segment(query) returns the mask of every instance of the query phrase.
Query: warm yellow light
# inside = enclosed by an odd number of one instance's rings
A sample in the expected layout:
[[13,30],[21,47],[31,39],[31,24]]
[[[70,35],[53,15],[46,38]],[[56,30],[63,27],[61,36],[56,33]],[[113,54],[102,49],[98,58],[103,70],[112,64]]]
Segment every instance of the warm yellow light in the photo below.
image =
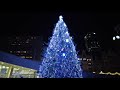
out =
[[113,73],[109,72],[105,73],[101,71],[99,74],[103,74],[110,75],[119,75],[120,77],[120,73],[117,72]]

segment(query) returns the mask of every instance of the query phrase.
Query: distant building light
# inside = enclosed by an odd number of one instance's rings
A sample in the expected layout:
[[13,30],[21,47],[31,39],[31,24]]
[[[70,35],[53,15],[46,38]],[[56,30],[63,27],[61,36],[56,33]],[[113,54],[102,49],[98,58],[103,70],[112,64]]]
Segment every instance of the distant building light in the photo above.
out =
[[113,37],[113,40],[115,40],[115,37]]
[[20,51],[15,51],[18,53],[20,53]]
[[30,38],[33,39],[33,37]]
[[83,58],[83,60],[86,60],[86,58]]
[[[30,40],[28,39],[27,38],[26,43],[29,43]],[[32,38],[33,38],[33,37],[32,36]]]
[[84,38],[87,39],[86,35]]
[[5,67],[8,69],[10,67]]
[[27,40],[26,43],[29,43]]
[[87,61],[91,61],[91,59],[87,59]]
[[91,36],[92,35],[87,36],[90,38]]
[[26,56],[26,58],[32,58],[32,56]]
[[91,65],[91,63],[87,63],[90,65]]
[[23,51],[23,53],[26,53],[26,51]]
[[120,36],[116,36],[117,39],[120,39]]
[[25,58],[25,56],[21,56],[21,58]]
[[95,34],[97,33],[92,33]]
[[78,60],[82,60],[82,58],[78,58]]

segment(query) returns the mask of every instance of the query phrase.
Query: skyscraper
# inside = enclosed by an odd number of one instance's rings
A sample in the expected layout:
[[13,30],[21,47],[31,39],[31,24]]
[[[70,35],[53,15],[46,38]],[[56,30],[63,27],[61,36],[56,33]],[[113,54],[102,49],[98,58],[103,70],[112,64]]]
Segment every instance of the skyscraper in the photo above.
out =
[[85,43],[85,44],[87,55],[90,55],[92,58],[92,71],[97,71],[95,72],[99,71],[98,72],[101,70],[102,66],[101,52],[101,47],[100,47],[98,38],[95,32],[91,32],[87,33],[88,34],[84,37]]
[[40,60],[40,56],[41,58],[40,54],[42,49],[42,38],[39,36],[16,36],[12,37],[8,37],[8,52],[15,55],[20,57],[23,58],[29,59]]
[[84,38],[85,41],[85,45],[88,52],[95,51],[99,49],[100,49],[100,47],[99,43],[97,39],[96,33],[94,32],[91,32],[87,33],[87,34]]

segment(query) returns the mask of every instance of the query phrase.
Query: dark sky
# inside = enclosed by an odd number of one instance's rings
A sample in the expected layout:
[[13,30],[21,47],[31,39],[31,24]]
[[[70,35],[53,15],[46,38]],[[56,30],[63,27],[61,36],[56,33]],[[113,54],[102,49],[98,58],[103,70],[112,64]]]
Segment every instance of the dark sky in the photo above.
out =
[[[114,34],[114,27],[118,24],[120,24],[120,13],[116,13],[94,12],[65,12],[61,13],[49,12],[32,12],[26,13],[28,12],[21,13],[23,12],[15,13],[10,12],[8,13],[0,13],[0,33],[1,37],[5,36],[4,37],[16,35],[39,35],[43,36],[44,41],[47,42],[48,42],[48,38],[52,36],[52,33],[56,23],[57,23],[59,15],[63,14],[63,18],[68,27],[70,35],[73,36],[74,40],[74,41],[78,47],[82,47],[83,38],[86,33],[89,32],[96,32],[99,39],[100,39],[100,43],[104,46],[106,46],[111,43],[113,34]],[[5,42],[3,38],[2,37],[2,41]]]

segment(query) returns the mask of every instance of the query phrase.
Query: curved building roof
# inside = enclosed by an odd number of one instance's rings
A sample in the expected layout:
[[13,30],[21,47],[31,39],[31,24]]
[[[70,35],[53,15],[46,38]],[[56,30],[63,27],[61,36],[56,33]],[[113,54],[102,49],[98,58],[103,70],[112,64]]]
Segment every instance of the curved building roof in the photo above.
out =
[[39,66],[40,62],[34,61],[29,59],[28,61],[28,59],[24,59],[14,55],[3,52],[0,51],[0,61],[1,61],[12,64],[24,67],[33,69],[38,70],[39,68]]

